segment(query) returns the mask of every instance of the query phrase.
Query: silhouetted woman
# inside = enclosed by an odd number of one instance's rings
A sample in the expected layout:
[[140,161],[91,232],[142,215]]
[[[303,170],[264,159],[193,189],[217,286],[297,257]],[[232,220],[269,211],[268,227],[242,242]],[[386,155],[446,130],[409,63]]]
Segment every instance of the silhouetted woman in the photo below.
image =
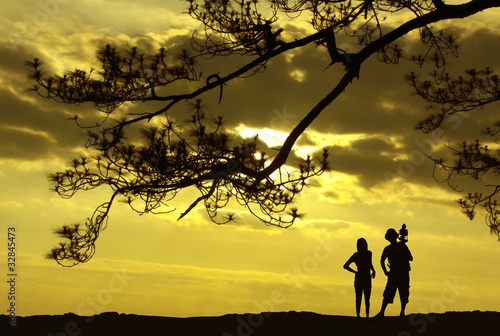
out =
[[[348,271],[355,273],[355,279],[354,283],[356,299],[356,311],[357,317],[360,317],[361,302],[363,293],[364,293],[366,309],[366,317],[369,318],[369,313],[371,290],[371,279],[375,277],[375,271],[372,262],[372,252],[368,250],[368,246],[366,240],[363,238],[359,238],[357,242],[357,250],[343,266]],[[357,271],[350,267],[351,263],[355,263],[357,267]]]

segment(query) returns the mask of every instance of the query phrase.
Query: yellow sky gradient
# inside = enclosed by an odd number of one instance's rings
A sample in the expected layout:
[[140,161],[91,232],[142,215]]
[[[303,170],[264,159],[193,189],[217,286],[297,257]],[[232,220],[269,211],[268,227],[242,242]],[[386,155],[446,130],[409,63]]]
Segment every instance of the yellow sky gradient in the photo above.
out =
[[[57,226],[87,218],[110,194],[110,190],[94,190],[65,200],[48,190],[47,174],[63,168],[65,161],[78,153],[85,141],[79,129],[67,118],[77,113],[93,113],[90,106],[66,106],[45,100],[25,90],[29,85],[23,63],[31,57],[41,57],[49,70],[62,71],[93,66],[95,49],[107,43],[153,47],[180,43],[175,39],[201,27],[182,12],[182,2],[113,0],[2,2],[4,10],[0,26],[5,33],[0,38],[0,97],[3,106],[0,113],[0,256],[3,279],[7,273],[7,227],[16,227],[18,284],[17,291],[18,316],[73,313],[88,315],[109,311],[147,315],[174,316],[205,316],[266,311],[308,311],[336,315],[354,315],[353,275],[341,268],[356,249],[356,239],[364,236],[373,255],[377,277],[373,280],[372,313],[379,310],[386,279],[379,264],[386,229],[409,225],[409,247],[413,255],[408,313],[474,310],[500,310],[500,295],[498,291],[500,243],[490,234],[481,215],[469,222],[454,201],[461,195],[432,180],[432,164],[422,155],[427,146],[479,137],[479,131],[498,115],[498,104],[455,121],[436,142],[412,129],[416,122],[426,117],[425,103],[416,98],[402,78],[411,65],[387,66],[373,59],[363,66],[360,79],[326,110],[296,145],[298,157],[320,146],[331,146],[332,171],[321,176],[297,199],[297,206],[307,216],[286,230],[263,225],[235,204],[231,209],[239,212],[237,222],[219,227],[209,221],[203,209],[198,207],[179,222],[176,217],[198,196],[193,190],[185,190],[174,201],[174,214],[139,216],[124,204],[114,204],[107,227],[97,241],[97,252],[90,262],[66,269],[42,257],[59,241],[51,232]],[[221,105],[217,106],[217,92],[206,94],[210,114],[229,116],[228,126],[234,131],[251,135],[256,130],[268,130],[260,136],[272,148],[281,139],[334,84],[335,69],[323,71],[329,61],[325,49],[317,47],[271,61],[267,72],[228,84]],[[461,58],[453,62],[457,69],[486,66],[499,70],[500,10],[495,9],[449,26],[461,39]],[[209,66],[225,73],[235,69],[242,60],[224,59]],[[0,294],[4,314],[8,303],[6,282],[2,281]],[[399,313],[398,301],[386,311],[391,315]],[[125,107],[131,111],[141,111],[141,104]]]

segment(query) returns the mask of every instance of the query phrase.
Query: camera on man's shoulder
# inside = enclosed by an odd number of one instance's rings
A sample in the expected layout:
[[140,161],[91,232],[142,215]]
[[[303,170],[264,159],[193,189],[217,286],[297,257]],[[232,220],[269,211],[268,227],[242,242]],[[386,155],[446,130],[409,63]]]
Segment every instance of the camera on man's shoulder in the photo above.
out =
[[406,243],[408,240],[408,231],[406,225],[407,224],[403,224],[400,230],[399,231],[399,236],[398,238],[401,243]]

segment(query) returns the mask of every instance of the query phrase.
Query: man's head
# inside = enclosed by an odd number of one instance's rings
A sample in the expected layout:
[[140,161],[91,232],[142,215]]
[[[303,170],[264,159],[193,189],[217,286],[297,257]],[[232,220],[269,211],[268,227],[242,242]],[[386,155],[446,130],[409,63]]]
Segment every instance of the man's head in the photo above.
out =
[[398,236],[399,236],[395,229],[391,228],[389,229],[388,229],[385,235],[385,239],[392,243],[397,241]]

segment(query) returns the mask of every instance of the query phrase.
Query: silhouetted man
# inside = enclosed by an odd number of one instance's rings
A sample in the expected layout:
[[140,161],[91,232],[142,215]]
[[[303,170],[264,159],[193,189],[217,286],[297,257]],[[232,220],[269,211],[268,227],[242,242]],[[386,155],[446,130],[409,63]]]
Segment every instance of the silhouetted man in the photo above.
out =
[[[392,228],[387,230],[385,237],[391,244],[384,248],[381,258],[381,266],[386,276],[388,277],[386,287],[383,294],[383,300],[381,310],[374,318],[380,318],[384,316],[387,305],[393,302],[396,292],[398,289],[401,303],[401,308],[400,317],[405,318],[405,308],[408,302],[409,294],[409,279],[410,263],[413,259],[411,253],[405,243],[404,239],[400,242],[397,241],[399,234]],[[388,258],[389,266],[389,272],[387,269],[385,261]]]

